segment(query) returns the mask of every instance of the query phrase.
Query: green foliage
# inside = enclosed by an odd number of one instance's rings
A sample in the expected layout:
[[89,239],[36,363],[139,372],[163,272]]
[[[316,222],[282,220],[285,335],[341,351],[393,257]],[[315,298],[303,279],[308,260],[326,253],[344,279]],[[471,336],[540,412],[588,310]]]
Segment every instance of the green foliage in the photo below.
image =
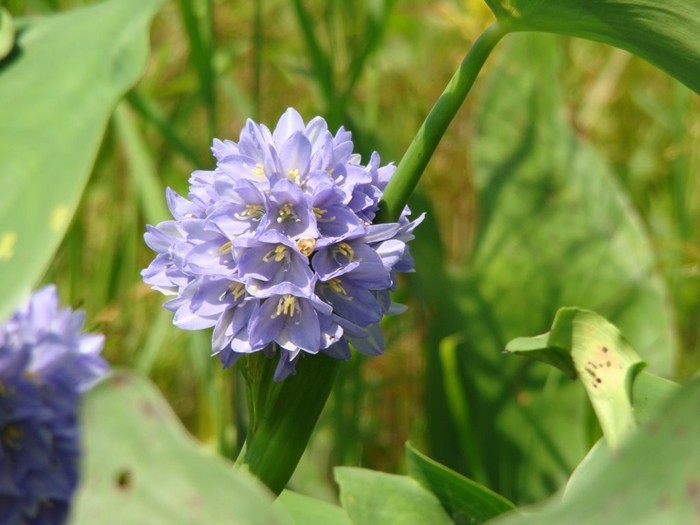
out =
[[340,489],[340,498],[342,505],[354,525],[363,525],[371,523],[377,525],[422,525],[430,523],[432,525],[445,525],[453,523],[446,513],[436,497],[412,478],[352,467],[336,467],[335,477]]
[[667,0],[661,5],[656,0],[486,0],[498,18],[511,31],[541,31],[570,35],[604,42],[627,50],[653,63],[685,84],[696,92],[700,93],[700,40],[697,36],[700,25],[700,3],[684,0]]
[[4,7],[0,7],[0,62],[11,52],[14,47],[15,39],[15,35],[14,22],[12,17],[8,11]]
[[609,447],[614,449],[629,432],[636,428],[632,404],[632,392],[633,384],[644,363],[615,326],[593,312],[569,307],[558,311],[551,329],[545,342],[540,336],[533,338],[519,338],[512,341],[505,347],[509,351],[561,366],[563,360],[569,361],[562,367],[567,371],[573,369],[583,385],[596,413]]
[[691,523],[697,519],[700,463],[700,456],[697,452],[697,441],[700,434],[700,420],[696,417],[700,402],[700,380],[696,379],[682,388],[663,404],[652,421],[630,436],[623,446],[591,475],[567,492],[563,500],[555,499],[538,508],[528,509],[528,515],[513,515],[490,522],[494,525],[558,525],[571,524],[582,525],[608,523],[619,525],[655,525],[661,523]]
[[92,390],[86,397],[82,411],[83,439],[82,480],[72,514],[72,525],[141,523],[170,525],[199,523],[272,524],[288,523],[272,504],[271,494],[252,476],[204,449],[186,433],[165,400],[153,385],[139,376],[126,373],[115,373]]
[[60,15],[18,22],[17,51],[0,65],[0,156],[3,160],[0,185],[4,189],[0,198],[0,287],[4,291],[0,300],[0,318],[4,318],[41,278],[67,229],[91,171],[109,117],[117,102],[136,81],[146,62],[149,22],[162,0],[114,0],[96,6]]
[[485,487],[474,482],[443,466],[417,451],[408,443],[406,449],[408,473],[437,497],[456,525],[477,525],[515,508],[513,504],[504,498]]
[[[518,502],[537,501],[562,485],[593,442],[596,431],[579,387],[554,371],[509,359],[501,353],[509,340],[523,333],[544,332],[558,307],[573,304],[598,311],[620,326],[654,372],[669,373],[674,359],[675,343],[663,284],[654,271],[653,252],[641,222],[601,156],[579,136],[566,117],[564,92],[560,80],[564,66],[561,41],[557,36],[509,35],[486,82],[477,117],[477,137],[472,147],[478,208],[478,222],[470,258],[456,271],[449,273],[432,239],[439,234],[435,225],[425,224],[412,249],[416,259],[415,292],[425,306],[428,440],[430,456]],[[456,399],[467,406],[459,410]],[[456,344],[451,352],[447,340]]]
[[351,521],[344,509],[335,505],[317,500],[289,490],[284,490],[275,501],[273,506],[281,509],[290,519],[290,523],[296,525],[353,525]]

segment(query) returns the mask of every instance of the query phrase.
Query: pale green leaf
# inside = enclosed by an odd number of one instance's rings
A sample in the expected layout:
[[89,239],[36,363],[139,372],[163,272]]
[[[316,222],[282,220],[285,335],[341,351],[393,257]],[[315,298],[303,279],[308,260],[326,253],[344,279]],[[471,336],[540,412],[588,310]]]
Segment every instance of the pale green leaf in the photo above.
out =
[[0,319],[5,317],[26,293],[34,287],[46,269],[71,220],[91,170],[109,117],[118,100],[136,81],[144,66],[147,55],[149,21],[163,0],[112,0],[89,7],[50,16],[19,21],[15,53],[0,64],[0,156],[2,162],[0,177],[0,288],[4,291],[0,300]]
[[676,78],[700,94],[700,2],[692,0],[486,0],[499,20],[509,29],[517,31],[542,31],[570,35],[603,42],[629,51],[647,60]]
[[81,467],[81,484],[75,500],[71,523],[75,525],[121,525],[128,524],[171,525],[229,523],[239,525],[288,524],[279,509],[273,508],[273,495],[258,481],[245,471],[235,470],[231,463],[206,450],[188,435],[156,387],[140,376],[118,372],[94,388],[85,398],[82,411],[82,429],[83,455]]

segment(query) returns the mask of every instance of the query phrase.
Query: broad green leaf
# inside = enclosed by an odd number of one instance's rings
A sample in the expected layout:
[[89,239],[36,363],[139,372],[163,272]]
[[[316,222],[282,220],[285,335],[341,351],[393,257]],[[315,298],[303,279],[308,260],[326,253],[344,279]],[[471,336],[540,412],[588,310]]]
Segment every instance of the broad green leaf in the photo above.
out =
[[614,449],[635,425],[632,403],[632,387],[634,379],[645,364],[615,326],[594,312],[568,307],[558,311],[544,346],[534,349],[534,342],[542,343],[542,336],[537,336],[531,341],[526,338],[519,338],[509,343],[506,350],[524,356],[533,356],[544,361],[556,363],[565,353],[570,362],[564,368],[568,371],[572,366],[590,399],[610,448]]
[[641,372],[644,363],[615,326],[593,312],[570,307],[558,310],[550,332],[534,337],[519,337],[508,343],[506,349],[513,353],[543,361],[558,367],[568,374],[579,379],[583,385],[598,417],[610,447],[615,448],[623,436],[638,422],[646,421],[653,410],[677,389],[677,384],[657,376]]
[[234,469],[232,464],[204,449],[189,436],[154,385],[139,376],[123,373],[116,373],[98,385],[85,398],[82,411],[83,455],[81,467],[81,483],[74,506],[71,523],[75,525],[118,525],[129,524],[170,525],[204,523],[268,524],[288,523],[272,505],[273,497],[260,482],[244,471]]
[[527,515],[510,515],[491,521],[488,525],[560,525],[564,524],[591,525],[607,524],[624,525],[688,524],[697,522],[700,503],[700,450],[697,443],[700,438],[700,420],[697,416],[700,405],[700,379],[695,379],[665,402],[650,423],[638,429],[615,454],[610,455],[604,467],[592,472],[562,499],[555,498],[540,507],[529,508]]
[[453,521],[457,525],[479,525],[494,517],[514,509],[514,505],[506,499],[487,488],[443,466],[417,451],[408,443],[406,449],[407,468],[410,476],[418,481],[424,487],[432,492],[439,500]]
[[300,494],[289,490],[284,490],[275,501],[273,507],[279,507],[290,519],[290,523],[294,525],[353,525],[346,512],[341,507]]
[[447,525],[453,523],[443,509],[438,499],[416,481],[410,477],[351,467],[336,467],[335,478],[340,487],[340,498],[342,505],[354,525]]
[[0,319],[4,318],[27,292],[34,287],[46,269],[71,220],[91,170],[109,117],[118,100],[136,81],[145,64],[148,46],[148,26],[151,18],[163,0],[112,0],[86,8],[55,15],[18,21],[17,51],[0,65],[0,158],[2,162],[0,173],[0,275],[0,288],[4,291],[0,300]]
[[700,3],[693,0],[611,0],[486,0],[498,18],[507,28],[516,31],[542,31],[570,35],[603,42],[629,51],[647,60],[676,78],[700,94]]
[[[578,385],[554,369],[503,354],[507,342],[523,334],[546,332],[558,308],[569,304],[596,311],[618,326],[655,374],[671,373],[676,349],[663,281],[655,273],[653,252],[645,230],[603,158],[581,138],[567,118],[567,100],[561,85],[564,60],[561,38],[551,35],[512,34],[504,41],[485,81],[476,116],[476,141],[466,146],[474,163],[478,216],[471,257],[452,273],[442,270],[435,245],[440,230],[422,230],[412,244],[417,271],[411,280],[426,316],[427,426],[430,457],[518,503],[540,500],[561,486],[598,437],[586,395]],[[454,352],[440,353],[446,341],[456,341]],[[467,409],[449,402],[460,395]]]

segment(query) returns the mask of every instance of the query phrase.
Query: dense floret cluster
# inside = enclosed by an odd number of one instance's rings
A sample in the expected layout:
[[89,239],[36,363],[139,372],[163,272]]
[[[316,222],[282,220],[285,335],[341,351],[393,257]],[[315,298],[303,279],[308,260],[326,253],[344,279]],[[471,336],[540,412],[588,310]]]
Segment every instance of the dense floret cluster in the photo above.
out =
[[79,449],[78,406],[80,395],[108,371],[108,365],[100,355],[104,336],[83,334],[84,313],[60,308],[55,286],[47,286],[37,292],[8,320],[0,327],[0,519],[1,523],[46,525],[63,523],[67,517],[71,497],[77,485]]
[[274,130],[248,120],[237,142],[215,140],[212,149],[217,161],[215,170],[193,172],[187,199],[168,189],[167,200],[174,219],[149,227],[144,240],[158,255],[142,274],[145,282],[165,294],[173,296],[164,306],[174,312],[174,324],[188,330],[213,327],[213,351],[227,367],[249,352],[280,353],[275,379],[280,380],[291,374],[300,355],[322,352],[342,360],[350,357],[349,343],[364,354],[377,355],[385,349],[379,322],[385,314],[401,311],[388,297],[396,282],[396,271],[412,271],[413,263],[406,244],[420,220],[409,221],[407,208],[398,223],[372,224],[383,190],[395,169],[393,165],[381,166],[379,157],[375,152],[365,167],[354,153],[350,133],[342,128],[333,136],[324,119],[317,117],[307,123],[291,108],[283,114]]

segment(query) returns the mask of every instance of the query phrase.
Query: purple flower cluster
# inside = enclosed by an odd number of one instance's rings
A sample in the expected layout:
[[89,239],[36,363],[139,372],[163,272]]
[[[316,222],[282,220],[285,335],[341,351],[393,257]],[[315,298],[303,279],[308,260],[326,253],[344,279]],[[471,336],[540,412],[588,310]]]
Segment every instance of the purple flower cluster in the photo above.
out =
[[147,229],[144,241],[158,254],[142,275],[146,283],[172,298],[164,306],[174,312],[174,325],[189,330],[213,327],[213,352],[228,367],[246,354],[263,350],[268,356],[280,352],[275,377],[278,381],[293,373],[300,354],[322,352],[339,359],[350,358],[349,342],[360,352],[374,356],[383,352],[384,342],[379,323],[385,313],[397,313],[402,309],[390,300],[389,294],[396,284],[396,271],[411,271],[414,265],[406,244],[420,220],[409,221],[407,208],[398,223],[372,224],[382,192],[395,169],[393,165],[381,166],[376,152],[365,167],[354,152],[350,133],[341,128],[334,136],[319,116],[306,123],[294,109],[287,109],[272,132],[266,127],[248,120],[238,142],[214,140],[212,150],[218,162],[214,171],[196,171],[191,175],[188,199],[168,189],[167,201],[174,218]]
[[55,287],[47,286],[37,292],[8,320],[0,327],[0,522],[43,525],[63,523],[67,516],[71,497],[77,485],[79,448],[78,417],[78,403],[80,395],[108,371],[107,363],[99,356],[103,345],[103,336],[82,334],[83,313],[60,308]]

